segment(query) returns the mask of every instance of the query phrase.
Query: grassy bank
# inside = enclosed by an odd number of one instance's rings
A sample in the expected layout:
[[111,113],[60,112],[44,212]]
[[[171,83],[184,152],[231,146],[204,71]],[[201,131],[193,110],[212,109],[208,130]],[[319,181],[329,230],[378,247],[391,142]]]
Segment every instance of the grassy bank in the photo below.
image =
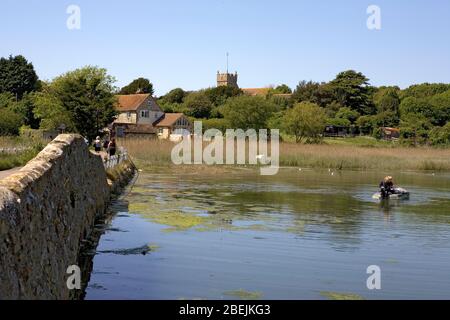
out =
[[[327,142],[320,145],[308,145],[285,142],[280,144],[280,165],[307,168],[367,170],[419,170],[450,171],[450,149],[439,149],[424,147],[415,148],[396,146],[365,146],[353,145],[345,141],[335,140],[335,144]],[[130,154],[140,167],[171,166],[171,151],[174,144],[168,141],[132,139],[125,139],[118,142],[127,148]],[[201,166],[193,166],[199,171]],[[218,166],[214,166],[216,171]]]
[[280,146],[280,165],[285,166],[342,169],[379,170],[383,169],[390,170],[422,170],[445,171],[450,170],[450,149],[416,148],[411,148],[399,147],[395,148],[389,147],[380,147],[376,148],[340,145],[298,145],[285,143]]
[[29,161],[35,157],[42,149],[45,144],[44,141],[39,141],[35,139],[28,139],[17,137],[0,137],[0,171],[9,169],[25,165]]

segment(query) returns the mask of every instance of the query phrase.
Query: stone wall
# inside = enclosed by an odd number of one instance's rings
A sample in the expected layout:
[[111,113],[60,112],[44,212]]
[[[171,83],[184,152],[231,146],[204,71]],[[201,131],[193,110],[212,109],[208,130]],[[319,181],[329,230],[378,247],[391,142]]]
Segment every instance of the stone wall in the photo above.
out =
[[68,290],[66,284],[67,277],[66,270],[69,265],[78,265],[81,246],[84,240],[89,238],[93,230],[96,219],[104,215],[110,200],[112,183],[106,174],[101,158],[90,152],[82,137],[78,135],[59,135],[34,159],[18,172],[0,182],[0,299],[67,299],[76,298],[77,293]]

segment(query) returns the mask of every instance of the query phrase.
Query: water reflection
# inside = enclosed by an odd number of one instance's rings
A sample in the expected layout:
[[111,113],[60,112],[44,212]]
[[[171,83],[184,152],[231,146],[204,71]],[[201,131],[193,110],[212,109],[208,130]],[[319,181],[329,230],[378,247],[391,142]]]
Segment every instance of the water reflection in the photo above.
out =
[[[227,298],[226,292],[262,292],[264,298],[275,299],[323,298],[319,292],[350,292],[369,298],[434,297],[448,297],[450,282],[446,271],[450,266],[448,251],[450,247],[450,214],[450,184],[447,176],[413,173],[395,173],[397,181],[411,192],[411,201],[375,201],[371,198],[377,187],[377,182],[384,173],[370,172],[340,172],[334,175],[324,171],[284,169],[275,177],[263,177],[251,172],[232,174],[221,176],[178,176],[170,174],[143,174],[127,198],[128,202],[115,206],[116,217],[102,238],[94,260],[94,270],[86,298],[139,298],[162,299],[191,298]],[[383,292],[367,292],[364,288],[366,267],[374,263],[395,274]],[[416,277],[422,281],[415,285],[410,283]],[[427,265],[425,269],[422,260],[425,254]],[[428,291],[425,287],[432,282],[433,286]]]

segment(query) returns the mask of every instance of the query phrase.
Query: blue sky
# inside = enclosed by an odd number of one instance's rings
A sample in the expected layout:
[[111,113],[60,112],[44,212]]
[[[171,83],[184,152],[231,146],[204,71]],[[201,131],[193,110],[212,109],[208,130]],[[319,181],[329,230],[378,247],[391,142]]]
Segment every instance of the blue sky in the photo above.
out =
[[[270,1],[262,0],[194,0],[190,1],[160,0],[74,0],[68,1],[0,0],[0,56],[22,54],[34,64],[40,78],[49,80],[62,73],[89,64],[107,68],[110,74],[116,77],[119,87],[140,76],[147,77],[154,83],[156,94],[160,95],[175,87],[191,90],[214,86],[216,71],[226,69],[226,51],[230,52],[230,71],[238,71],[240,87],[260,87],[285,83],[293,87],[301,80],[330,81],[340,70],[353,69],[363,72],[374,85],[398,85],[402,87],[424,82],[450,82],[450,0],[420,0],[317,0],[313,1],[289,0]],[[81,30],[70,30],[66,27],[67,7],[73,3],[81,8]],[[381,30],[370,30],[366,27],[367,7],[374,4],[381,8]]]

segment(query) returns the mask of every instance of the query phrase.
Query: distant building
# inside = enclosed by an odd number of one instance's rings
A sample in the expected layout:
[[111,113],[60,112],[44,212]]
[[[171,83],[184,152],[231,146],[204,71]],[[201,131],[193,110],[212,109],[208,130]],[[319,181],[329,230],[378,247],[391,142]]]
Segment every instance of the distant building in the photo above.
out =
[[[268,87],[264,88],[243,88],[242,91],[246,94],[250,96],[258,96],[267,97],[270,92],[272,88]],[[292,97],[292,94],[287,94],[273,93],[275,94],[271,94],[271,96],[276,97],[282,98],[289,99]]]
[[351,131],[349,127],[347,126],[327,125],[325,128],[324,132],[324,136],[327,137],[346,137],[350,135],[351,135]]
[[400,137],[400,129],[396,128],[386,127],[382,127],[381,130],[381,138],[385,140],[392,140],[399,139]]
[[155,125],[157,129],[157,134],[160,139],[165,139],[178,140],[182,138],[183,136],[188,135],[192,132],[192,124],[186,116],[182,113],[166,113]]
[[[238,83],[238,76],[237,72],[233,74],[227,72],[225,73],[220,73],[218,70],[217,75],[217,87],[224,86],[229,86],[239,88]],[[261,96],[266,97],[270,93],[271,87],[266,87],[264,88],[243,88],[242,90],[246,95],[253,96]],[[277,97],[289,99],[292,97],[292,94],[273,94],[274,97]]]
[[156,128],[153,124],[165,115],[165,114],[150,94],[133,94],[131,95],[118,95],[116,109],[120,113],[113,124],[113,132],[115,132],[118,137],[124,137],[128,135],[146,135],[156,134]]
[[238,88],[238,76],[237,71],[235,74],[227,73],[229,72],[224,73],[220,73],[218,70],[217,75],[217,86],[228,86]]
[[121,95],[117,96],[117,102],[116,109],[119,113],[118,117],[113,123],[113,130],[117,137],[128,137],[132,136],[149,137],[158,137],[162,139],[174,139],[190,133],[192,129],[192,125],[188,118],[182,113],[164,113],[153,97],[149,94],[134,94],[130,95]]
[[246,94],[250,96],[267,96],[270,90],[270,88],[246,88],[241,90]]

